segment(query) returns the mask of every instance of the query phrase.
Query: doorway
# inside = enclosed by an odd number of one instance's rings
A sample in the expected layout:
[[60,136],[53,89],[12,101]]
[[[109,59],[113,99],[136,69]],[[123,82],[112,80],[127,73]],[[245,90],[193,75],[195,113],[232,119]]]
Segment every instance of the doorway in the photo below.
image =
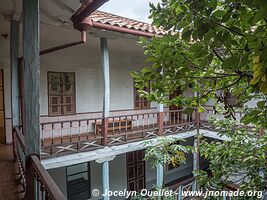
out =
[[135,191],[139,192],[146,187],[145,168],[144,154],[144,150],[138,150],[140,151],[131,152],[127,153],[127,161],[126,159],[127,165],[127,181],[128,191]]
[[4,76],[3,69],[0,69],[0,144],[4,144],[6,143],[5,126],[5,120],[4,103]]

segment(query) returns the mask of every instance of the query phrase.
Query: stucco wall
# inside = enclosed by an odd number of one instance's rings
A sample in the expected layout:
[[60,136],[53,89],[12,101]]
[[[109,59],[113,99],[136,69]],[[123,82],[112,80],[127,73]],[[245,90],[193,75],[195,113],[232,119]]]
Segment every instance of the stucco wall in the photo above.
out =
[[[103,77],[101,65],[100,49],[99,46],[93,47],[89,45],[83,47],[81,46],[74,47],[53,53],[45,55],[41,57],[41,115],[48,115],[47,80],[47,72],[50,71],[75,72],[76,84],[76,113],[102,111],[103,91]],[[144,56],[142,55],[142,51],[130,54],[128,52],[116,50],[110,44],[110,78],[111,110],[133,109],[133,80],[129,73],[132,70],[140,70],[144,65]]]

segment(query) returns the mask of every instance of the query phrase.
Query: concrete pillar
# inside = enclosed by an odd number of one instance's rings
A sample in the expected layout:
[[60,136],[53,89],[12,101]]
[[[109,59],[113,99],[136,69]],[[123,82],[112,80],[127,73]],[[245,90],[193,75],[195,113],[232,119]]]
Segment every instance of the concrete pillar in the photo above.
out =
[[107,138],[108,130],[108,119],[110,111],[110,79],[109,55],[107,39],[106,38],[102,38],[100,39],[101,53],[102,66],[103,74],[104,87],[103,102],[103,112],[102,117],[103,115],[102,128],[102,134],[103,138],[102,141],[102,145],[106,146],[108,142]]
[[[199,155],[199,138],[197,137],[195,137],[194,141],[194,145],[193,160],[193,168],[194,172],[196,172],[200,171],[199,170],[199,158],[200,160]],[[194,191],[198,190],[197,189],[197,183],[198,182],[194,181],[193,188]],[[195,176],[197,175],[194,173],[194,177]]]
[[[164,131],[164,126],[163,128],[164,124],[163,117],[164,105],[162,104],[157,104],[157,112],[158,110],[157,121],[159,130],[158,131],[158,135],[163,135]],[[163,74],[163,68],[160,73],[161,73],[162,76]]]
[[20,114],[19,103],[19,54],[19,21],[11,20],[10,29],[10,56],[11,76],[11,95],[12,123],[12,127],[19,126],[20,124],[20,119],[19,112]]
[[110,79],[109,54],[107,39],[105,38],[101,38],[100,40],[101,46],[101,50],[102,66],[104,82],[104,87],[103,104],[103,117],[109,117],[110,107]]
[[160,163],[159,163],[156,168],[156,174],[157,172],[156,179],[156,184],[158,188],[162,188],[163,187],[164,179],[164,166]]
[[26,200],[34,200],[34,174],[33,169],[31,165],[30,158],[31,155],[34,154],[38,156],[40,155],[40,123],[39,118],[40,104],[39,100],[40,76],[40,61],[39,50],[40,52],[39,24],[40,20],[39,15],[39,0],[23,0],[23,47],[24,75],[23,79],[24,83],[24,98],[23,129],[25,137],[26,180]]
[[[19,21],[13,20],[11,20],[10,25],[10,56],[11,76],[11,104],[12,124],[12,129],[16,126],[20,126],[20,119],[19,98],[19,60],[18,62],[19,54]],[[12,132],[13,152],[14,161],[16,158],[15,141],[13,129]]]
[[[101,163],[102,165],[102,186],[103,194],[107,194],[109,190],[109,162],[113,160],[116,156],[112,156],[108,157],[99,159],[96,160],[97,163]],[[103,195],[103,200],[110,200],[110,197],[106,195],[104,197]]]

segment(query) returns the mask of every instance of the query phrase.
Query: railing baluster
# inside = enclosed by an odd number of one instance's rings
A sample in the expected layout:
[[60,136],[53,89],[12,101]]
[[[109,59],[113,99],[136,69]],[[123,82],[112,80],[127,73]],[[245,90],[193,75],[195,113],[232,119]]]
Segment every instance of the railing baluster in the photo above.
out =
[[137,126],[137,130],[139,130],[139,115],[136,115],[137,120],[136,118]]
[[112,119],[112,132],[116,131],[115,130],[115,118],[114,117],[110,118]]
[[121,117],[119,117],[119,131],[121,131]]
[[135,116],[131,115],[131,130],[133,130],[134,126],[133,128],[134,124],[133,126],[134,122],[134,117]]
[[149,129],[152,123],[149,122],[151,121],[150,114],[148,112],[147,117],[148,117],[147,120],[147,125],[148,127],[147,128]]
[[144,114],[142,114],[142,126],[144,130],[145,119],[144,118]]
[[87,131],[86,138],[88,141],[89,137],[89,130],[90,120],[86,120],[86,124],[87,128],[86,127]]
[[127,116],[125,118],[125,132],[127,132],[128,123]]
[[44,125],[43,124],[41,125],[42,135],[41,142],[41,146],[44,146]]
[[70,125],[70,142],[72,142],[72,132],[73,122],[71,120]]
[[64,124],[65,123],[61,122],[61,127],[60,131],[61,139],[61,143],[63,143],[63,132]]
[[45,190],[45,200],[50,200],[50,196],[47,190]]
[[41,190],[41,199],[44,200],[45,200],[45,188],[43,184],[41,182],[40,192]]
[[80,141],[80,137],[81,125],[81,121],[78,121],[78,141]]

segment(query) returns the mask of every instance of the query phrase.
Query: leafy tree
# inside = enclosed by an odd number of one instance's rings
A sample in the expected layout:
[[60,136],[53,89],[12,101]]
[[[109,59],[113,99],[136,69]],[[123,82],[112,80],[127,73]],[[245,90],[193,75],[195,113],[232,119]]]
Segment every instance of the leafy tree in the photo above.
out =
[[[205,141],[202,144],[201,153],[210,160],[212,172],[212,178],[199,174],[201,181],[205,180],[206,187],[210,179],[214,182],[213,187],[219,188],[226,182],[224,175],[236,172],[246,172],[248,181],[242,182],[242,187],[247,189],[252,188],[260,190],[266,189],[267,182],[263,183],[260,175],[264,170],[267,177],[266,162],[267,138],[264,132],[267,128],[267,0],[163,0],[158,5],[150,4],[153,24],[166,30],[166,34],[161,37],[154,37],[150,39],[141,38],[140,42],[147,57],[148,66],[139,72],[133,72],[132,75],[135,79],[135,83],[139,90],[140,94],[146,96],[149,100],[168,105],[173,104],[186,107],[189,112],[196,108],[200,112],[205,112],[204,106],[210,98],[216,102],[214,108],[217,113],[217,105],[223,104],[223,113],[232,127],[227,126],[225,122],[221,120],[215,124],[220,132],[231,139],[227,142],[215,142],[209,143]],[[227,97],[228,92],[236,96],[245,109],[239,109],[243,115],[240,122],[235,119],[236,108],[232,106]],[[189,88],[198,95],[189,97],[181,95],[169,100],[168,96],[178,89],[185,92]],[[247,108],[246,103],[254,99],[260,99],[255,108]],[[248,130],[240,128],[240,125],[248,125],[256,128]],[[149,85],[152,90],[148,93],[142,89]],[[254,135],[254,141],[250,138]],[[232,122],[227,118],[232,118]]]

